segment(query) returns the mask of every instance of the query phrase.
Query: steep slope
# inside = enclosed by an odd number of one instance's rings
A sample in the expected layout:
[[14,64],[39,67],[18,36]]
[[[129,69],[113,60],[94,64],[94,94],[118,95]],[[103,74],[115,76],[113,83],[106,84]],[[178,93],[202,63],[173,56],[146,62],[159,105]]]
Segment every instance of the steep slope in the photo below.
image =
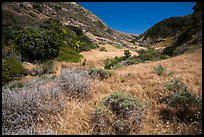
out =
[[3,34],[6,34],[8,28],[17,27],[25,25],[25,24],[36,25],[50,17],[55,18],[59,20],[64,24],[67,25],[71,25],[81,27],[83,30],[94,42],[108,44],[106,43],[113,44],[120,46],[124,46],[128,44],[130,40],[134,38],[134,35],[128,34],[123,33],[112,29],[108,26],[100,19],[95,15],[75,2],[6,2],[8,3],[3,3],[2,9],[2,13],[3,25],[2,23]]
[[170,47],[166,49],[165,49],[164,53],[170,55],[176,55],[190,50],[196,46],[194,45],[201,46],[202,38],[202,9],[201,5],[202,6],[200,2],[197,2],[195,6],[193,7],[194,11],[194,13],[181,17],[172,17],[161,21],[156,24],[142,34],[138,37],[137,36],[136,40],[140,45],[141,46],[151,46],[157,43],[162,42],[166,40],[166,38],[169,38],[173,40],[172,44],[166,45]]

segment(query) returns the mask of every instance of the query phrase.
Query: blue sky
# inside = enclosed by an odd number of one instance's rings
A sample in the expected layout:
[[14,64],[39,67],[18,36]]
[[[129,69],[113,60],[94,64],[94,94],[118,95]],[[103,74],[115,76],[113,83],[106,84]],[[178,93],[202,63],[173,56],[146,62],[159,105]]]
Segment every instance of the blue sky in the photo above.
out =
[[187,15],[193,13],[193,9],[192,8],[195,4],[195,2],[78,2],[79,4],[90,11],[96,15],[101,19],[110,27],[113,29],[133,34],[140,34],[142,33],[158,22],[164,19],[171,17],[182,16]]

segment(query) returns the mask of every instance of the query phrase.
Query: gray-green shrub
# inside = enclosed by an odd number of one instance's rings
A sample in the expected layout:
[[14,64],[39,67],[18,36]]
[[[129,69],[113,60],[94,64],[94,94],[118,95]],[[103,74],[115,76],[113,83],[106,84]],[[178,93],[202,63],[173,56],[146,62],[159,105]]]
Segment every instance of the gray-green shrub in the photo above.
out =
[[[43,131],[35,132],[35,128],[37,124],[41,118],[45,119],[49,119],[48,114],[54,115],[54,116],[62,114],[65,108],[65,104],[68,99],[70,99],[70,94],[77,95],[82,95],[87,94],[90,90],[90,85],[89,76],[87,71],[79,70],[70,70],[66,69],[62,71],[61,77],[54,78],[51,76],[46,78],[46,79],[38,77],[34,79],[27,81],[22,88],[13,88],[11,89],[7,86],[2,87],[2,134],[10,135],[25,134],[56,134],[53,132],[49,132]],[[51,122],[57,122],[58,120]]]
[[154,67],[154,72],[160,76],[165,74],[166,70],[166,68],[160,65],[156,67]]
[[109,96],[105,97],[102,101],[97,107],[95,112],[92,113],[92,120],[91,118],[93,125],[93,134],[100,134],[98,135],[105,134],[129,134],[130,132],[137,133],[139,132],[142,124],[142,120],[144,108],[141,102],[135,97],[129,94],[128,94],[121,92],[114,92]]
[[78,70],[66,69],[62,69],[61,74],[59,80],[62,86],[64,91],[70,96],[74,98],[77,97],[84,97],[88,95],[90,91],[90,77],[87,71],[85,70]]

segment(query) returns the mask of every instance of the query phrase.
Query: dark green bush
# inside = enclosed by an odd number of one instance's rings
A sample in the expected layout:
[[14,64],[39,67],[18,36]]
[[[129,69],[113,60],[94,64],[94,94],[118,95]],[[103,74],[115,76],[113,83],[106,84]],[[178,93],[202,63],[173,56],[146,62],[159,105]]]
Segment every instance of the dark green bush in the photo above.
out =
[[3,58],[2,61],[2,83],[3,85],[13,80],[18,79],[23,75],[24,71],[24,69],[22,63],[14,58]]
[[56,11],[58,11],[62,10],[62,7],[57,5],[54,6],[54,7]]
[[106,79],[112,75],[108,70],[101,69],[95,68],[89,68],[88,71],[89,75],[93,78],[99,77],[100,79],[101,80]]
[[199,103],[197,99],[199,99],[194,95],[193,95],[188,91],[182,91],[178,93],[176,93],[171,97],[168,99],[168,105],[172,107],[174,107],[178,109],[181,109],[183,111],[188,110],[186,109],[190,109],[188,108],[195,103]]
[[[83,57],[81,55],[76,52],[78,52],[95,48],[95,46],[93,42],[85,35],[83,33],[82,29],[77,27],[72,26],[68,26],[68,27],[62,25],[58,20],[51,18],[41,24],[37,27],[27,27],[16,29],[15,29],[11,32],[7,38],[5,45],[10,48],[14,52],[19,53],[21,56],[23,61],[34,62],[39,61],[44,62],[47,60],[57,58],[62,61],[66,61],[79,62],[81,57]],[[70,47],[69,50],[64,49],[64,47]],[[64,50],[60,50],[60,48],[62,49]]]
[[70,48],[66,47],[61,47],[60,50],[59,56],[57,58],[58,61],[74,62],[80,62],[82,57],[84,57],[82,55]]
[[117,57],[117,56],[113,59],[109,59],[105,60],[105,62],[104,69],[108,69],[117,68],[121,66],[119,63],[124,60],[125,60],[125,57],[124,56],[120,57]]
[[11,34],[12,38],[11,42],[13,40],[16,46],[15,47],[16,51],[20,52],[20,53],[22,56],[23,60],[30,62],[34,62],[32,61],[37,60],[43,61],[47,59],[51,59],[55,58],[58,54],[59,50],[59,47],[63,45],[61,38],[57,32],[52,31],[39,28],[25,27],[25,28],[21,30],[13,31],[12,36]]
[[35,9],[39,11],[39,12],[43,12],[43,6],[39,3],[37,2],[36,1],[34,5],[33,3],[33,9]]
[[174,51],[176,47],[175,45],[172,45],[167,47],[163,50],[162,54],[164,55],[167,55],[172,56]]
[[179,34],[175,42],[173,43],[169,46],[164,49],[162,53],[164,55],[174,56],[182,54],[186,51],[188,50],[188,46],[184,45],[183,44],[191,40],[192,38],[193,40],[192,36],[193,34],[191,33],[189,28],[185,28],[185,30]]
[[161,54],[157,51],[153,49],[148,49],[150,50],[145,50],[141,52],[143,53],[139,54],[139,57],[137,58],[139,58],[143,61],[150,60],[151,61],[155,61],[159,59],[159,54]]
[[89,51],[87,50],[95,49],[96,47],[96,46],[91,40],[91,39],[84,34],[81,28],[74,26],[67,26],[68,30],[73,33],[72,40],[71,44],[72,48],[73,48],[78,51],[80,52],[83,51]]
[[68,26],[66,27],[72,30],[76,33],[77,36],[82,36],[83,34],[83,32],[81,28],[74,26]]
[[127,58],[131,57],[131,52],[128,50],[124,50],[124,57]]
[[147,50],[142,50],[138,57],[140,59],[143,61],[149,61],[147,60],[152,61],[156,61],[162,59],[166,59],[167,57],[163,55],[160,55],[162,54],[158,51],[153,49],[149,49]]
[[[68,27],[64,26],[58,20],[50,18],[38,26],[40,27],[26,27],[19,29],[14,29],[10,34],[7,41],[6,45],[10,47],[14,47],[15,51],[20,53],[23,61],[33,62],[36,60],[38,60],[42,62],[49,59],[53,59],[57,57],[59,53],[60,47],[64,47],[68,46],[73,50],[77,51],[77,52],[89,50],[95,48],[94,44],[87,36],[83,34],[83,32],[80,28],[76,27]],[[76,53],[70,52],[72,55]]]

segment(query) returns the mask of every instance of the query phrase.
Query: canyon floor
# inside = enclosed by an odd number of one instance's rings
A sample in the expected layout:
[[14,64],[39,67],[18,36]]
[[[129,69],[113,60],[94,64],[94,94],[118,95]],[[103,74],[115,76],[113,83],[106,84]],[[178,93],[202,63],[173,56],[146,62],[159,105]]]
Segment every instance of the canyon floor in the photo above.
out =
[[[53,122],[47,121],[46,124],[58,134],[91,134],[93,124],[91,124],[90,119],[91,113],[95,111],[96,105],[101,102],[104,97],[109,96],[112,92],[116,91],[120,91],[132,94],[132,95],[136,96],[143,101],[148,103],[151,106],[145,113],[142,124],[143,125],[139,135],[154,134],[193,134],[194,130],[191,126],[184,123],[173,122],[173,123],[164,122],[160,119],[159,114],[160,110],[166,106],[158,102],[159,98],[166,94],[164,88],[164,82],[177,78],[181,80],[187,85],[190,92],[202,98],[202,47],[190,53],[183,54],[178,56],[163,60],[153,62],[149,62],[132,65],[128,66],[124,66],[119,68],[110,70],[113,75],[107,79],[101,81],[96,79],[92,80],[90,95],[91,94],[89,98],[82,101],[74,100],[70,100],[66,102],[67,109],[65,110],[63,115],[60,116],[59,124],[55,125],[51,124]],[[119,49],[109,45],[106,46],[107,52],[101,51],[97,49],[81,53],[86,61],[86,65],[82,67],[82,63],[77,63],[55,62],[55,71],[56,75],[60,75],[61,67],[74,68],[87,68],[92,67],[103,68],[103,62],[108,58],[113,58],[116,56],[123,56],[123,50],[126,48]],[[160,65],[168,69],[165,71],[173,73],[171,76],[165,75],[160,76],[153,72],[153,68]],[[134,51],[131,51],[132,55],[138,55],[138,53]],[[29,79],[28,77],[23,79],[25,80]]]

